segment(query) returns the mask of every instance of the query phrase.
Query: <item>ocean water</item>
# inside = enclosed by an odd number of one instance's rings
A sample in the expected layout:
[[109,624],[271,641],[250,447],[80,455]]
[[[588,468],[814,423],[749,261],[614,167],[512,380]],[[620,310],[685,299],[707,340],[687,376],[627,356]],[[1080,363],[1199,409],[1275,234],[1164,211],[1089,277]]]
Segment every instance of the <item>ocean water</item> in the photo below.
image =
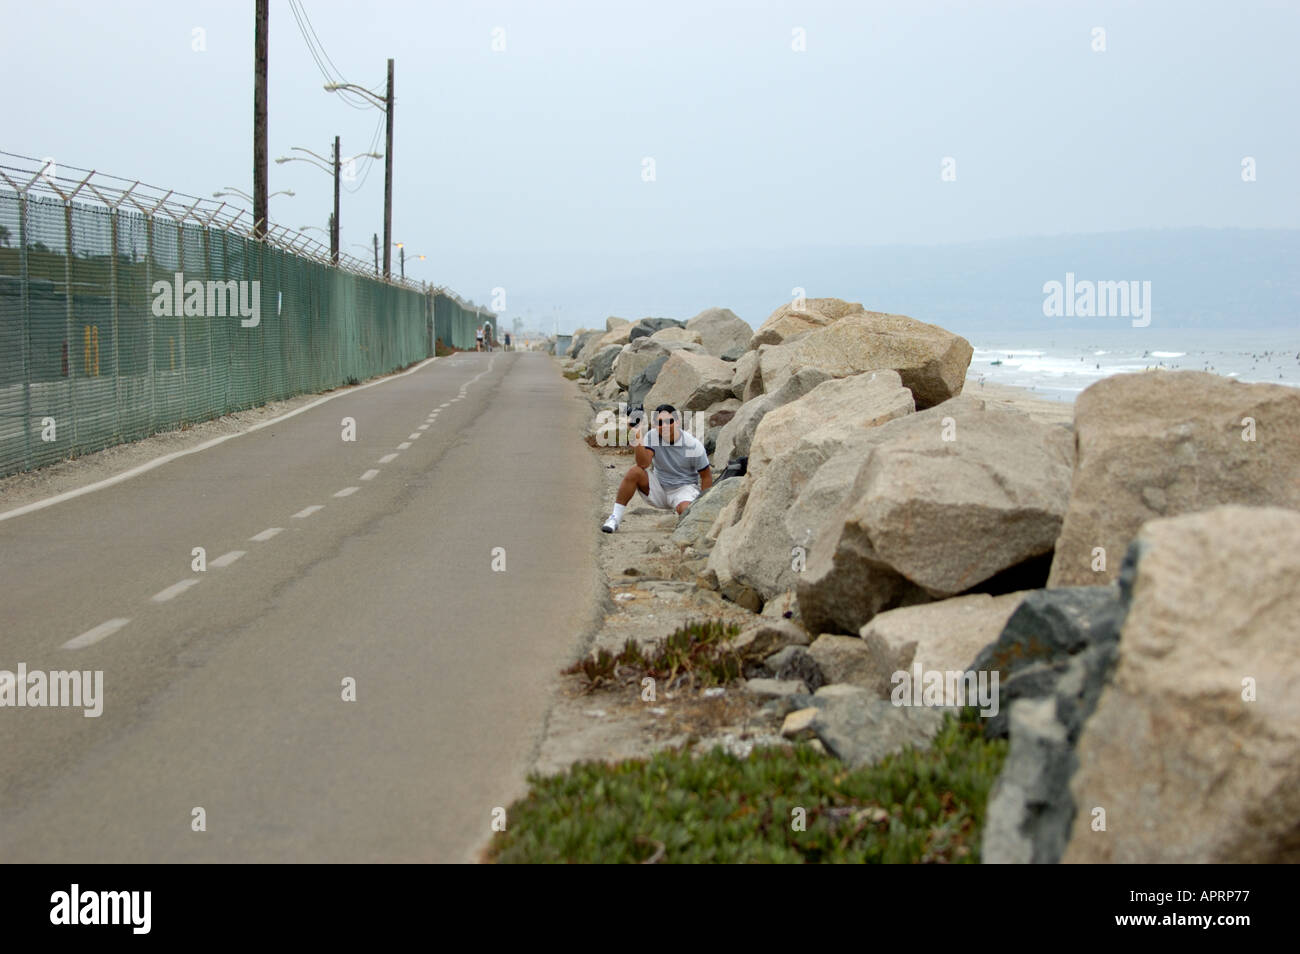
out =
[[968,336],[974,350],[968,373],[968,382],[985,381],[1030,389],[1049,399],[1071,402],[1088,386],[1107,376],[1156,368],[1206,371],[1248,382],[1265,382],[1300,387],[1300,332],[1133,328],[1126,330],[1060,330],[1052,332],[1011,332]]

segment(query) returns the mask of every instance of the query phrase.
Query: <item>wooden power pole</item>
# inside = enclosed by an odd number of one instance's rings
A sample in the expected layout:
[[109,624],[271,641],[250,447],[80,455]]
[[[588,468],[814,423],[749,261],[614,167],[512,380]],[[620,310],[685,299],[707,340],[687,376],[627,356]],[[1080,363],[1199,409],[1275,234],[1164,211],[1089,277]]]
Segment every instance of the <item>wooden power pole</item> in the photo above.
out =
[[268,225],[267,79],[268,59],[268,32],[269,0],[256,0],[255,56],[254,123],[254,168],[253,172],[254,222],[254,238],[264,238]]
[[392,186],[394,103],[394,61],[390,58],[387,62],[386,129],[384,235],[383,271],[385,280],[391,278],[392,218]]

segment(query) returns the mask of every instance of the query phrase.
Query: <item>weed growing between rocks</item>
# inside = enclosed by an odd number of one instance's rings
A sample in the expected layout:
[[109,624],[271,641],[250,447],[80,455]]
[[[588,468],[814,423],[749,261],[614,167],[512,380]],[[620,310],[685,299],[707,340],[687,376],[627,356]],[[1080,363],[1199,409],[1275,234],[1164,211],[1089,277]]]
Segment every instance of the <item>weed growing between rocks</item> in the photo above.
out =
[[[1005,760],[1006,741],[985,741],[976,709],[965,709],[959,721],[950,715],[929,750],[908,749],[862,769],[850,770],[838,760],[804,745],[791,750],[762,747],[743,760],[716,749],[704,755],[683,749],[611,765],[586,761],[552,777],[531,776],[529,795],[508,808],[508,829],[494,836],[487,858],[501,863],[729,863],[762,862],[813,863],[977,863],[988,794]],[[797,809],[803,809],[804,830],[799,830]]]
[[725,624],[717,619],[688,623],[663,639],[655,641],[648,650],[643,650],[637,640],[629,638],[617,655],[603,648],[563,670],[563,674],[581,674],[587,677],[589,691],[602,686],[622,685],[649,676],[664,684],[671,690],[688,684],[706,687],[726,684],[742,676],[743,657],[729,647],[729,641],[740,633],[738,624]]
[[562,373],[565,378],[569,380],[578,380],[581,376],[581,372],[577,371],[564,371]]

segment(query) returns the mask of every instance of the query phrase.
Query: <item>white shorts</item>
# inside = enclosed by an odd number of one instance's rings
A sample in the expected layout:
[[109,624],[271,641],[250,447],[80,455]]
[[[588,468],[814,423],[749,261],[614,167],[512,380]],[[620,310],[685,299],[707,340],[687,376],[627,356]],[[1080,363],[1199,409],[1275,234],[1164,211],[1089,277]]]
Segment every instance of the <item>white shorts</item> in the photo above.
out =
[[651,468],[648,472],[649,494],[641,493],[638,487],[638,491],[655,508],[675,511],[682,502],[691,503],[700,496],[700,488],[693,484],[682,485],[671,489],[665,489],[658,481],[655,470]]

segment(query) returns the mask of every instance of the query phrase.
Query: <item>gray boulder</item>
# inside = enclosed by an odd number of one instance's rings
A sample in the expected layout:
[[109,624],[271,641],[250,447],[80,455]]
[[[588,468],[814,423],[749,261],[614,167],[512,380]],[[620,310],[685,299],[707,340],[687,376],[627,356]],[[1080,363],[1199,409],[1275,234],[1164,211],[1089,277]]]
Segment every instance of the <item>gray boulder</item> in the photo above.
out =
[[699,333],[704,347],[709,354],[722,357],[728,351],[743,355],[753,334],[753,328],[727,308],[709,308],[686,321],[685,330]]
[[[968,592],[1015,569],[1049,560],[1068,501],[1072,446],[1070,431],[1060,426],[1040,424],[1024,413],[960,396],[941,405],[893,420],[867,432],[872,446],[841,506],[826,519],[809,552],[806,571],[799,575],[797,587],[802,615],[811,629],[855,633],[879,611]],[[1012,589],[1040,586],[1041,580],[1016,579]]]
[[[1119,580],[1127,608],[1115,666],[1075,747],[1079,765],[1069,784],[1077,811],[1063,861],[1070,863],[1176,864],[1280,864],[1300,862],[1300,693],[1300,586],[1300,514],[1290,508],[1229,506],[1147,522],[1124,557]],[[1105,809],[1106,830],[1093,830],[1096,807]]]
[[748,347],[752,351],[765,344],[781,344],[795,336],[827,326],[850,314],[862,313],[864,309],[861,303],[852,303],[833,298],[811,298],[785,304],[776,309],[763,323],[750,340]]
[[622,350],[623,345],[613,344],[605,347],[594,355],[587,367],[585,376],[594,382],[604,382],[611,374],[614,361]]
[[712,545],[705,540],[706,536],[721,510],[737,494],[743,478],[733,477],[718,482],[696,499],[682,516],[671,537],[671,541],[681,547],[691,546],[701,553],[707,553]]
[[810,728],[827,750],[852,768],[864,767],[907,748],[927,749],[942,726],[946,714],[957,710],[941,706],[897,706],[888,701],[871,697],[866,690],[852,693],[814,696],[812,706],[818,710]]
[[892,370],[900,375],[904,386],[912,391],[918,410],[931,407],[961,393],[973,351],[968,341],[942,328],[901,315],[867,312],[846,316],[797,340],[789,339],[782,345],[765,349],[759,360],[764,391],[776,391],[788,376],[803,367],[818,367],[837,379],[873,371]]
[[765,658],[764,665],[767,671],[777,680],[801,680],[813,693],[828,682],[815,660],[804,646],[790,645]]
[[1277,506],[1300,511],[1300,389],[1274,384],[1250,384],[1195,370],[1116,375],[1095,383],[1080,395],[1074,408],[1078,451],[1068,507],[1054,555],[1048,586],[1084,585],[1111,581],[1128,544],[1147,520],[1207,510],[1220,505]]
[[763,418],[767,413],[802,397],[823,382],[830,380],[830,376],[817,368],[805,368],[789,378],[778,392],[762,395],[741,405],[735,414],[719,433],[712,459],[716,467],[724,467],[732,459],[748,455],[754,434]]
[[730,383],[731,378],[730,365],[713,356],[696,354],[682,349],[673,352],[658,374],[655,383],[645,399],[648,405],[670,404],[680,412],[703,410],[727,398],[732,397]]

